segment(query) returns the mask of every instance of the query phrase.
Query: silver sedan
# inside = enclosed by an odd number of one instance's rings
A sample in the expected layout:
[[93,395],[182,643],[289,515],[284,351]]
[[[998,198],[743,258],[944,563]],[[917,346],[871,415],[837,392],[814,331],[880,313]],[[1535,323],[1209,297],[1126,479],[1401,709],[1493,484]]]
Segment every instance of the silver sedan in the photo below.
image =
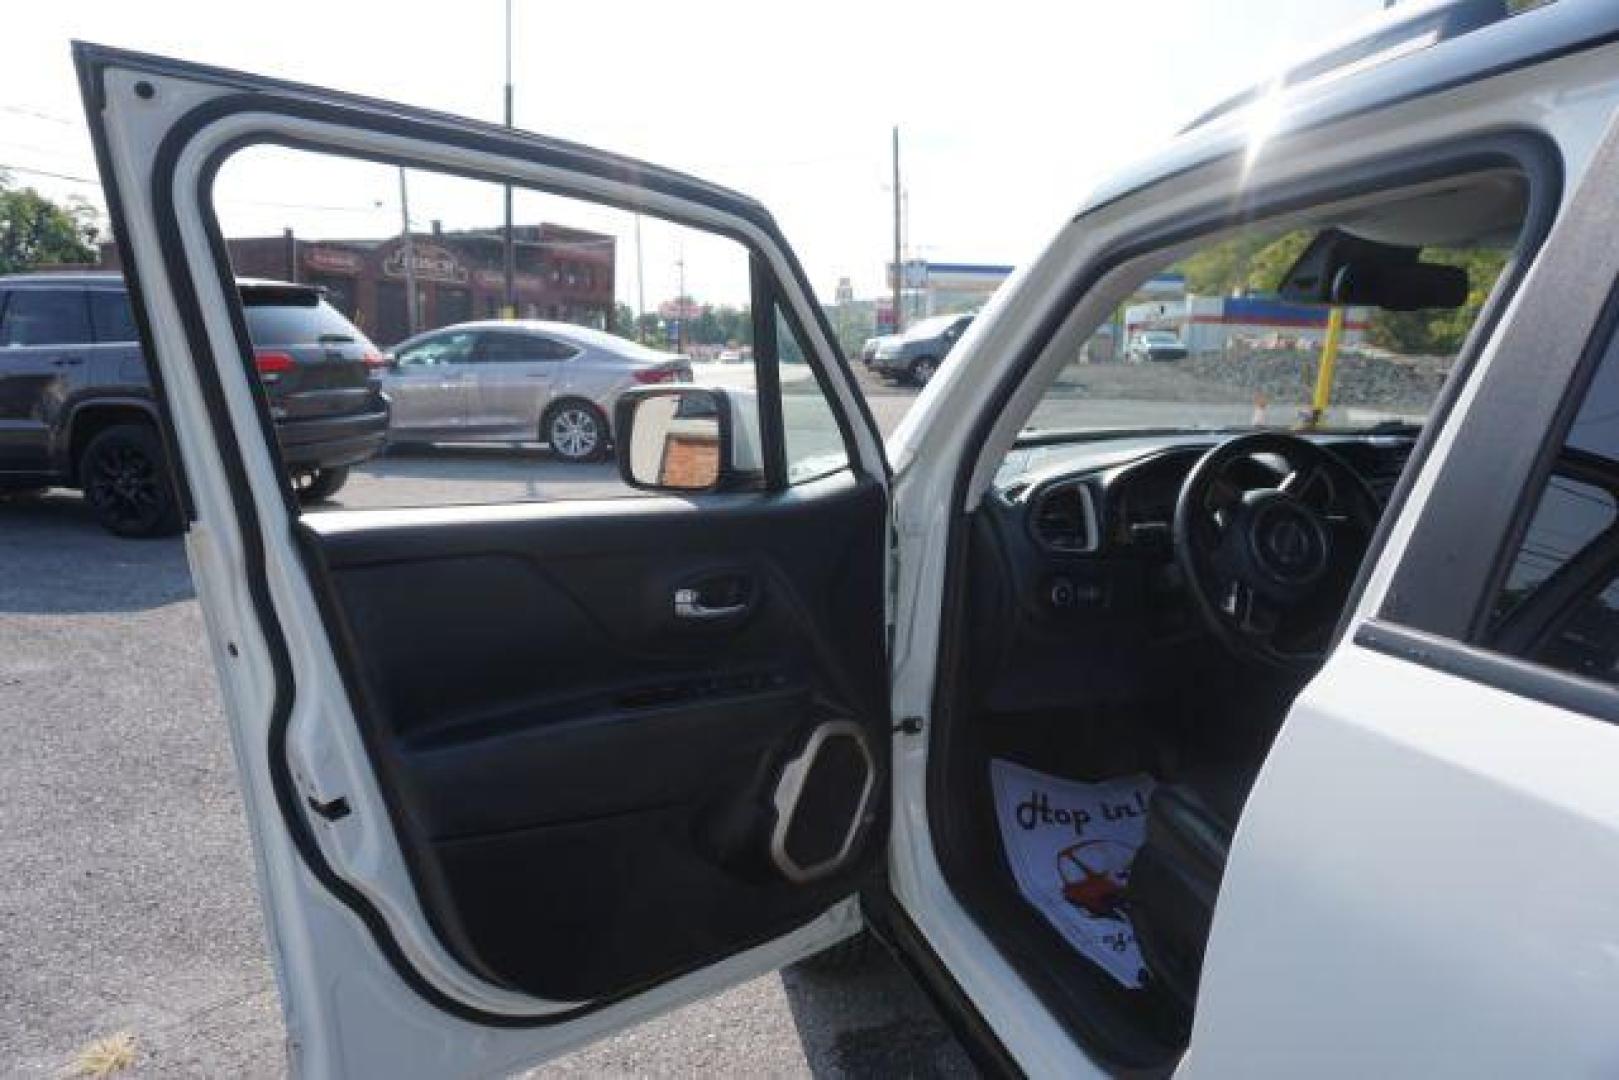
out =
[[618,396],[627,388],[646,384],[692,381],[690,361],[601,331],[564,323],[507,320],[463,323],[420,334],[396,345],[382,382],[391,401],[390,442],[543,442],[561,459],[587,462],[603,457],[611,442],[610,420]]

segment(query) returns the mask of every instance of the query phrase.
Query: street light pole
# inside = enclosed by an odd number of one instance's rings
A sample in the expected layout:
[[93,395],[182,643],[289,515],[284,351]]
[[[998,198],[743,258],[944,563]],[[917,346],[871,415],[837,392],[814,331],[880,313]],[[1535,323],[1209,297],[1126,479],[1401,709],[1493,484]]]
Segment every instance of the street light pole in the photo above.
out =
[[892,332],[898,334],[901,329],[901,298],[903,267],[901,263],[901,211],[902,191],[900,183],[899,134],[897,124],[892,131],[893,177],[893,241]]
[[634,217],[635,229],[635,246],[637,293],[637,304],[635,334],[637,340],[645,344],[644,320],[646,313],[641,231],[641,215],[637,212]]
[[[508,182],[504,187],[504,270],[505,318],[515,318],[517,313],[515,289],[515,254],[513,220],[513,188]],[[509,130],[513,125],[512,44],[512,0],[505,0],[505,62],[504,115],[505,125]]]
[[407,336],[414,336],[419,326],[419,317],[413,241],[408,206],[408,196],[406,170],[402,167],[398,169],[399,176],[401,227],[402,236],[401,249],[406,292]]
[[684,355],[683,343],[686,338],[686,318],[689,308],[686,297],[685,259],[682,243],[676,262],[678,273],[678,293],[676,303],[676,353]]

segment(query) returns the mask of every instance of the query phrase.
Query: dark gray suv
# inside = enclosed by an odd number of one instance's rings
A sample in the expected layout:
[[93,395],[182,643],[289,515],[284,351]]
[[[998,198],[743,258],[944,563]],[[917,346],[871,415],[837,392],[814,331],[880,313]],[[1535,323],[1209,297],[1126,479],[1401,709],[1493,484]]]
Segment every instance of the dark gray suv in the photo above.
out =
[[915,323],[902,333],[877,339],[872,358],[868,365],[873,371],[891,378],[906,380],[920,387],[929,382],[939,365],[973,321],[973,314],[936,315]]
[[[181,527],[179,507],[157,424],[151,385],[123,280],[112,273],[51,273],[0,277],[0,493],[59,486],[81,488],[101,524],[120,536],[170,535]],[[387,438],[388,412],[378,376],[384,362],[378,349],[312,286],[244,279],[238,282],[248,329],[285,464],[296,493],[305,501],[330,497],[345,481],[350,467],[378,453]]]

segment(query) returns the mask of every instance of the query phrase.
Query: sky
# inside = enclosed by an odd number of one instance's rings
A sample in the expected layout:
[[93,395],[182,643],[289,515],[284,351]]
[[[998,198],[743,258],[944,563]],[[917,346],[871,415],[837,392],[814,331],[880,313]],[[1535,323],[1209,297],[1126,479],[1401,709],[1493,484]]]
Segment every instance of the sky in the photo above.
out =
[[[860,297],[880,294],[892,243],[891,127],[900,126],[907,258],[1018,265],[1039,250],[1099,179],[1152,150],[1198,112],[1383,7],[1383,0],[1000,0],[992,4],[828,2],[793,4],[512,0],[516,126],[667,165],[751,194],[771,208],[824,301],[847,276]],[[92,180],[96,174],[68,52],[73,38],[215,64],[495,121],[501,119],[505,0],[454,0],[441,4],[372,0],[283,0],[270,7],[219,0],[77,0],[70,4],[30,4],[27,18],[11,20],[0,78],[0,165],[14,166],[13,179],[56,196],[78,194],[100,203],[95,185],[23,172],[24,168]],[[220,217],[230,235],[383,236],[400,228],[398,173],[375,166],[304,167],[260,149],[221,172]],[[711,302],[737,301],[744,281],[724,247],[653,223],[643,231],[644,293],[648,307],[675,295],[683,261],[689,292]],[[411,219],[419,230],[436,217],[448,228],[498,226],[499,195],[464,182],[411,175]],[[553,200],[520,197],[517,221],[560,220],[620,234],[619,296],[638,303],[628,217],[562,218]]]

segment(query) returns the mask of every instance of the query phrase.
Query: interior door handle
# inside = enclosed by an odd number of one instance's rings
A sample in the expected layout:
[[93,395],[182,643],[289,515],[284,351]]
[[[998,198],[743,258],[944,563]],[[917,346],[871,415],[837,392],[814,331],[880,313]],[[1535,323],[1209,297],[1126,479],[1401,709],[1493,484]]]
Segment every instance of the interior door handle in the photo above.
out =
[[730,605],[710,606],[703,603],[699,589],[694,588],[680,588],[674,591],[674,611],[677,618],[688,620],[714,620],[738,616],[744,613],[749,606],[746,601]]

